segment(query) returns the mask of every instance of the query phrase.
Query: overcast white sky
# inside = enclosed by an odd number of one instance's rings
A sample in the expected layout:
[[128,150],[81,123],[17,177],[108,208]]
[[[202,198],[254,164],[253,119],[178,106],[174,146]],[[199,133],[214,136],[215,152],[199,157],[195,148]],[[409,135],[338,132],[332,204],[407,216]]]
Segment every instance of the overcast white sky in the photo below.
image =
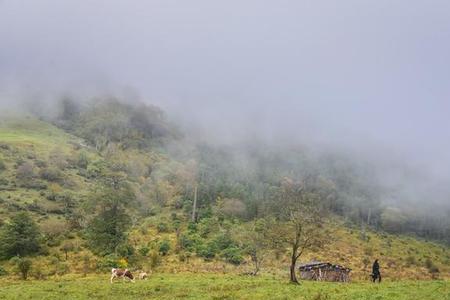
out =
[[238,135],[255,134],[271,137],[287,137],[294,141],[313,140],[364,149],[378,146],[415,161],[430,164],[436,172],[449,174],[450,159],[450,1],[379,0],[303,1],[211,1],[63,0],[0,0],[0,98],[5,102],[15,101],[17,91],[48,94],[66,91],[110,92],[132,95],[136,93],[141,99],[162,106],[172,118],[225,138]]

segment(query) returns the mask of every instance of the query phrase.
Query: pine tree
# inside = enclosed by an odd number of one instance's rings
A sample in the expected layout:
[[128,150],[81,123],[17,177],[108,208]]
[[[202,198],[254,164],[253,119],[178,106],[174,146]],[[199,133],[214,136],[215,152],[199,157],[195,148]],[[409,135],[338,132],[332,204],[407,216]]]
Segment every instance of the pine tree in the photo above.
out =
[[38,227],[29,215],[25,212],[21,212],[12,217],[10,223],[4,225],[0,234],[0,259],[8,259],[15,256],[21,256],[21,257],[38,253],[40,249],[40,233]]

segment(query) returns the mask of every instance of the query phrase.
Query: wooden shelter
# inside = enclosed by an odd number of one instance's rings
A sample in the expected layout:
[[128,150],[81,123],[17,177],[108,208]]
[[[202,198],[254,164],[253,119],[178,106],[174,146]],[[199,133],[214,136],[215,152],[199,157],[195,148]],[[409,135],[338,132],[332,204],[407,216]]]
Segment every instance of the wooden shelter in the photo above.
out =
[[301,279],[306,280],[324,281],[345,282],[349,282],[351,269],[343,266],[325,262],[314,261],[307,263],[299,265],[299,270]]

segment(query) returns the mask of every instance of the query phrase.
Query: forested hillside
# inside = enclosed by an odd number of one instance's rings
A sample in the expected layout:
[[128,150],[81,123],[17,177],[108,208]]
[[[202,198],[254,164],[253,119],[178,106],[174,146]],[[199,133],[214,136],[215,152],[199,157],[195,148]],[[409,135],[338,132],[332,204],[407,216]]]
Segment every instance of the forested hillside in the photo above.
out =
[[[172,271],[258,272],[263,271],[282,273],[289,269],[292,245],[298,242],[299,261],[314,260],[332,260],[353,268],[356,277],[365,278],[371,261],[377,256],[384,262],[388,277],[430,278],[449,276],[450,254],[448,246],[450,234],[450,210],[437,208],[435,213],[416,207],[387,204],[384,199],[396,192],[383,185],[373,165],[327,149],[317,152],[306,148],[267,144],[263,142],[221,146],[197,142],[167,119],[162,111],[156,107],[126,103],[115,99],[99,99],[83,102],[66,99],[56,102],[55,115],[23,114],[2,118],[0,122],[0,243],[1,274],[13,273],[18,260],[32,258],[31,274],[37,278],[73,272],[84,273],[103,271],[115,266]],[[297,226],[302,226],[301,239],[295,240]],[[24,232],[29,232],[27,240],[20,240]]]

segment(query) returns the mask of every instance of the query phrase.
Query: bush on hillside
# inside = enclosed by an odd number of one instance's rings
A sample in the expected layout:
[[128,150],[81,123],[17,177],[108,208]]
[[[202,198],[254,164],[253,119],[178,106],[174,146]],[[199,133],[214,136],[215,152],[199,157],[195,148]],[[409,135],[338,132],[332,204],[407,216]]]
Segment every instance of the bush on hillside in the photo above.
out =
[[158,233],[165,233],[169,231],[169,226],[166,224],[168,223],[160,222],[157,226]]
[[165,241],[162,241],[159,247],[159,254],[160,252],[163,256],[167,255],[171,248],[170,244],[168,240],[163,240]]
[[21,279],[26,280],[28,276],[29,271],[30,271],[32,266],[32,262],[31,260],[27,258],[23,258],[18,256],[16,256],[11,259],[11,263],[12,263],[15,265],[17,273],[21,276]]
[[135,254],[135,250],[133,246],[127,243],[122,243],[116,247],[116,255],[120,257],[129,258]]
[[34,178],[35,176],[35,169],[33,164],[29,162],[22,162],[18,167],[16,173],[16,178],[20,180],[30,180]]
[[214,244],[214,247],[220,251],[224,250],[228,248],[231,248],[235,246],[235,243],[231,237],[232,236],[228,233],[219,233],[219,234],[215,236],[213,240],[210,242]]
[[150,261],[150,265],[152,269],[155,269],[161,262],[161,258],[158,252],[159,251],[154,250],[152,251],[151,251],[149,255]]
[[140,247],[138,251],[140,255],[144,257],[147,256],[150,250],[150,248],[146,246],[141,246],[143,247]]
[[232,264],[237,265],[241,264],[244,260],[242,250],[236,247],[231,247],[226,249],[225,249],[221,252],[221,256],[228,262]]
[[40,178],[41,178],[48,181],[55,182],[59,181],[61,180],[63,175],[61,171],[58,168],[54,167],[48,167],[40,170],[39,173]]
[[38,190],[46,190],[48,186],[47,185],[46,183],[39,180],[33,179],[29,179],[31,180],[25,180],[21,182],[19,186],[23,188]]
[[428,270],[430,274],[431,274],[433,278],[437,278],[437,277],[440,272],[439,268],[432,262],[430,258],[427,258],[424,265]]
[[196,251],[197,255],[206,259],[207,260],[211,259],[215,257],[217,252],[217,248],[215,244],[216,243],[210,242],[207,243],[198,245]]
[[96,265],[96,269],[100,271],[110,271],[112,267],[113,268],[117,268],[118,266],[118,257],[115,255],[107,255],[98,260]]

